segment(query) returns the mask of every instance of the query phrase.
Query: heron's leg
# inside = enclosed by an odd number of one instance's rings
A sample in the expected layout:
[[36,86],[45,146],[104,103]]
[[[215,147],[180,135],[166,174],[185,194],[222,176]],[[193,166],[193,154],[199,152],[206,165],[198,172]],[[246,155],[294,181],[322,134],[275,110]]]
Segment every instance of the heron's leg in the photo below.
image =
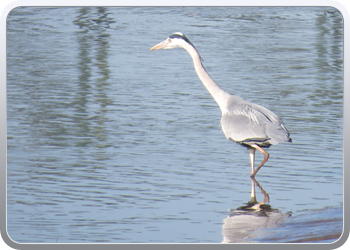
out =
[[253,145],[249,145],[255,149],[259,150],[264,156],[264,159],[263,160],[257,168],[252,174],[251,177],[254,178],[256,174],[259,170],[267,161],[269,157],[269,154],[264,150],[262,148],[255,144],[251,144]]
[[255,153],[256,149],[254,148],[249,148],[249,152],[251,165],[251,173],[253,174],[255,169],[253,168],[255,168],[254,165],[255,157]]
[[[256,149],[254,148],[249,148],[249,152],[251,165],[251,172],[253,175],[254,171],[254,168],[255,154]],[[255,183],[252,177],[252,181],[251,198],[250,203],[257,203],[256,196],[255,187]]]
[[260,204],[264,204],[268,202],[269,202],[270,198],[269,200],[269,196],[268,194],[262,187],[257,180],[253,177],[252,178],[252,179],[256,184],[264,195],[264,201],[262,202],[260,202]]

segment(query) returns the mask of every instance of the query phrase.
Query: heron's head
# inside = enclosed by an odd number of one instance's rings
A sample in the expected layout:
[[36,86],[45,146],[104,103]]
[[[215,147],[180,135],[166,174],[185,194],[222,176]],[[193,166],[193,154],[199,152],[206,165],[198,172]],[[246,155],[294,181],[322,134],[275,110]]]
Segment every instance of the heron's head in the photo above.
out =
[[194,47],[190,41],[189,41],[185,35],[179,32],[177,32],[171,35],[165,40],[151,48],[150,50],[165,49],[170,49],[178,47],[183,47],[189,44],[190,45]]

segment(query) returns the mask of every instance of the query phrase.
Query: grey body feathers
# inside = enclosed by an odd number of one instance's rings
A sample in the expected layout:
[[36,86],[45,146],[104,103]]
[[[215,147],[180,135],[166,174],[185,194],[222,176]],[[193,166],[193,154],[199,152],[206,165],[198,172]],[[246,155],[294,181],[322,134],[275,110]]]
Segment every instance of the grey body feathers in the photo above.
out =
[[291,141],[289,132],[284,125],[281,119],[271,111],[261,106],[245,100],[237,96],[232,95],[228,99],[226,108],[222,113],[221,125],[223,132],[227,138],[248,147],[251,144],[256,144],[262,147],[270,147],[268,146],[284,142]]

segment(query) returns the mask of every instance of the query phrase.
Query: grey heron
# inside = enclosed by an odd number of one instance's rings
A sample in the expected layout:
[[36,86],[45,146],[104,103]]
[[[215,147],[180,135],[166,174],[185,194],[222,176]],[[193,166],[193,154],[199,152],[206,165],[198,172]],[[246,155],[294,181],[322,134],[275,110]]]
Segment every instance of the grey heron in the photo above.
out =
[[[195,70],[202,82],[219,106],[222,113],[221,124],[222,131],[228,139],[237,143],[245,147],[249,150],[251,166],[251,178],[254,178],[261,167],[267,162],[269,155],[263,148],[267,148],[273,145],[284,142],[292,142],[289,132],[280,118],[270,110],[262,106],[245,100],[238,96],[232,95],[223,90],[208,74],[202,64],[201,58],[197,50],[184,34],[178,32],[171,35],[165,40],[154,46],[149,50],[166,49],[170,49],[178,47],[185,49],[189,53],[192,58]],[[256,149],[263,154],[264,158],[257,168],[254,167],[255,155]]]

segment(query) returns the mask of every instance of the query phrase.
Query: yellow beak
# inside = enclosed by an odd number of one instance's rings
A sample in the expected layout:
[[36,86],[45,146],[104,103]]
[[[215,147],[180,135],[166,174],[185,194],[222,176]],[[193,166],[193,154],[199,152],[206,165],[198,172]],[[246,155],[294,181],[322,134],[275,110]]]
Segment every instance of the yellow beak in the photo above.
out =
[[154,50],[161,49],[167,46],[169,42],[166,40],[158,44],[151,48],[150,49],[150,50]]

